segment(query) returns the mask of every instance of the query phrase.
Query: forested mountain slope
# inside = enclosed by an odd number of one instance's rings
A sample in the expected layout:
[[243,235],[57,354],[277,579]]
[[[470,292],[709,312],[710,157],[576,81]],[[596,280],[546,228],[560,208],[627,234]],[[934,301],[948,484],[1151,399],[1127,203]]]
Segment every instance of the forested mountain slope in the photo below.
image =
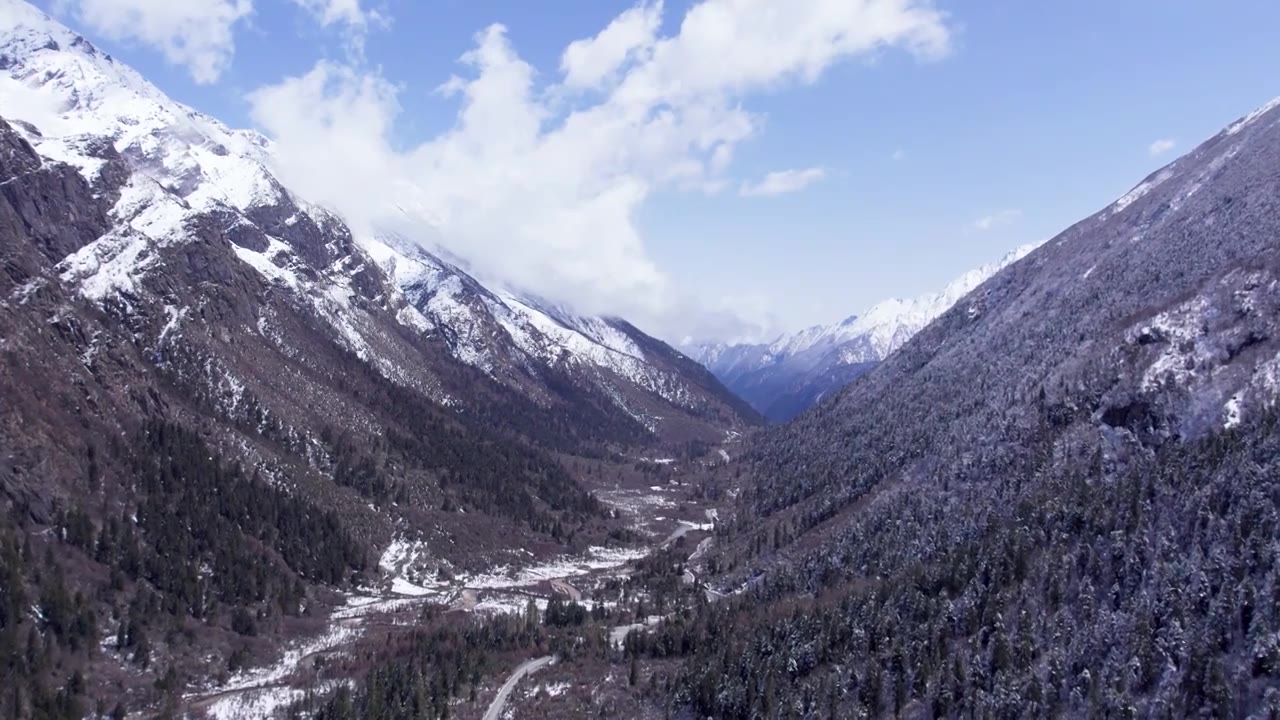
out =
[[91,711],[156,709],[188,688],[275,657],[289,638],[317,630],[356,588],[368,593],[392,583],[380,561],[394,547],[413,547],[421,575],[445,577],[626,542],[621,523],[581,471],[631,467],[637,456],[678,456],[754,423],[754,414],[694,363],[620,319],[579,317],[507,291],[486,288],[456,266],[395,237],[356,238],[339,219],[290,192],[271,174],[271,142],[251,132],[236,131],[169,99],[145,79],[23,1],[0,0],[0,680],[0,714],[9,717],[80,717]]
[[660,631],[647,651],[689,656],[671,688],[700,713],[724,717],[779,716],[1044,717],[1048,716],[1273,717],[1280,709],[1280,412],[1280,101],[1254,112],[984,283],[873,371],[795,422],[766,435],[748,460],[735,520],[708,559],[730,597]]

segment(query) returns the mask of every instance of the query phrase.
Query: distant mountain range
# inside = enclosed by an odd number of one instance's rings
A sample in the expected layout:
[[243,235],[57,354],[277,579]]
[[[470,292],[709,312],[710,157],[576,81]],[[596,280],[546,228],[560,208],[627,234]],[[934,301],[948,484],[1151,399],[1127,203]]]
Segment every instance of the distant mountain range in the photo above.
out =
[[771,343],[739,344],[689,342],[680,347],[684,352],[705,366],[731,390],[772,422],[787,421],[874,367],[919,331],[994,274],[1029,253],[1036,245],[1024,245],[1013,250],[997,261],[965,273],[936,293],[905,300],[895,298],[879,302],[861,315],[854,315],[834,325],[818,325],[780,337]]

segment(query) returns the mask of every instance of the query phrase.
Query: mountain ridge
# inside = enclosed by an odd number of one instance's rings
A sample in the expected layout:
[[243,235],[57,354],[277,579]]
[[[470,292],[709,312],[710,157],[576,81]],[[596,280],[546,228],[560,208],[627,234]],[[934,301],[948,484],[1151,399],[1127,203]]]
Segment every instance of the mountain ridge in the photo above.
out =
[[791,419],[830,393],[844,386],[886,358],[913,335],[998,271],[1031,252],[1037,245],[1018,246],[998,260],[965,273],[938,291],[907,300],[894,298],[877,303],[861,315],[851,316],[837,323],[813,326],[793,333],[786,333],[769,343],[687,343],[683,346],[693,358],[707,367],[733,391],[774,422],[783,422]]
[[[488,291],[458,267],[405,240],[391,237],[353,237],[335,216],[294,196],[271,175],[271,141],[252,131],[231,131],[216,120],[171,101],[146,80],[26,3],[8,1],[3,7],[9,29],[0,56],[9,113],[27,111],[51,127],[28,137],[42,154],[74,164],[92,182],[104,163],[82,147],[96,138],[110,138],[127,163],[141,174],[127,189],[131,205],[148,213],[130,220],[138,233],[64,259],[63,275],[96,300],[128,287],[147,270],[146,238],[175,234],[185,213],[240,213],[267,233],[239,232],[236,254],[268,279],[315,296],[321,314],[335,319],[334,328],[356,354],[368,353],[358,319],[346,318],[345,298],[352,292],[386,304],[403,326],[417,331],[443,333],[453,357],[540,399],[536,380],[522,376],[546,361],[585,369],[622,410],[648,424],[665,413],[644,398],[632,397],[636,388],[686,412],[703,412],[706,397],[729,412],[745,410],[730,394],[702,382],[697,392],[685,387],[676,372],[649,365],[630,338],[600,319],[554,317],[510,290]],[[326,270],[316,286],[309,267]],[[327,231],[339,237],[335,244],[319,241]],[[301,275],[289,267],[304,260]]]
[[[867,374],[791,422],[762,434],[742,463],[733,520],[706,561],[717,589],[733,599],[655,633],[656,639],[678,636],[687,648],[680,684],[698,714],[744,716],[778,707],[815,708],[830,716],[1076,716],[1137,715],[1263,717],[1280,709],[1275,613],[1280,461],[1280,240],[1280,103],[1265,104],[986,281]],[[717,662],[734,657],[730,673]],[[767,685],[777,673],[789,682]]]

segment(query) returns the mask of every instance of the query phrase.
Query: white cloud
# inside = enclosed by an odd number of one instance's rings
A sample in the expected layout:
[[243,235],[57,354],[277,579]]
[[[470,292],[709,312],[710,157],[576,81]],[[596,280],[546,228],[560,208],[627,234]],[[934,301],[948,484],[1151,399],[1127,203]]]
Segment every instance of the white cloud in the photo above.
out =
[[[32,87],[6,74],[0,74],[0,106],[3,110],[3,117],[8,120],[20,120],[30,123],[49,135],[71,134],[77,131],[69,128],[61,116],[65,103],[46,86]],[[4,19],[4,10],[0,8],[0,20]]]
[[169,62],[185,66],[195,81],[205,84],[215,82],[230,63],[234,50],[233,27],[253,12],[252,0],[65,0],[58,5],[72,12],[86,25],[112,39],[134,41],[157,47]]
[[758,182],[752,183],[744,183],[741,187],[739,192],[743,197],[762,196],[773,196],[800,191],[825,177],[826,171],[822,168],[816,167],[805,169],[795,169],[771,172]]
[[987,231],[996,228],[1010,225],[1018,220],[1022,214],[1022,210],[1012,209],[1004,209],[981,217],[974,221],[973,228],[980,231]]
[[561,61],[561,69],[564,75],[564,85],[569,88],[596,88],[614,76],[627,61],[636,59],[652,48],[661,22],[662,4],[661,0],[639,5],[624,12],[593,38],[574,41],[564,51]]
[[376,12],[363,10],[359,0],[292,0],[296,4],[314,15],[321,25],[326,26],[337,24],[344,24],[354,27],[364,27],[373,19],[378,17]]
[[398,114],[397,89],[374,73],[322,62],[309,73],[257,91],[249,97],[255,122],[276,140],[280,178],[303,195],[343,213],[357,232],[393,230],[427,244],[437,243],[466,259],[479,274],[593,312],[617,313],[673,337],[689,322],[688,301],[649,257],[635,219],[641,207],[656,189],[707,191],[726,185],[735,146],[759,131],[759,119],[743,106],[748,97],[789,84],[811,82],[833,63],[896,46],[927,59],[946,53],[949,38],[944,17],[925,0],[704,0],[688,10],[676,34],[659,38],[661,4],[649,1],[625,12],[595,37],[571,44],[562,55],[560,75],[538,85],[536,70],[518,55],[500,24],[478,33],[475,48],[462,58],[466,71],[439,86],[440,93],[461,103],[453,128],[414,147],[392,144],[391,131]]
[[1148,149],[1149,154],[1154,157],[1167,153],[1176,146],[1176,140],[1166,138],[1164,139],[1159,139],[1151,143]]
[[390,22],[389,16],[362,4],[363,0],[292,0],[292,2],[310,14],[323,28],[338,27],[343,32],[349,56],[358,61],[363,58],[366,36],[371,29],[388,26]]
[[[322,62],[307,74],[255,92],[249,96],[255,121],[279,138],[274,152],[288,186],[310,201],[342,210],[352,223],[367,232],[374,218],[387,212],[375,195],[391,181],[399,160],[386,144],[392,121],[399,109],[395,88],[376,76],[362,75],[342,65]],[[348,197],[360,198],[357,203],[345,202]]]

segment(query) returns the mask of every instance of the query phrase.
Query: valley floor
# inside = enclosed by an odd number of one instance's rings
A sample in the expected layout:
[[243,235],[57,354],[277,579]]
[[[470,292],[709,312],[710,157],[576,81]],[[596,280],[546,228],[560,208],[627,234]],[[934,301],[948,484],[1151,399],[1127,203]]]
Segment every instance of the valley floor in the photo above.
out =
[[[718,516],[716,508],[706,507],[676,478],[644,487],[634,482],[598,491],[599,498],[623,516],[636,534],[649,540],[629,547],[590,547],[584,552],[538,562],[498,564],[484,572],[445,577],[431,570],[431,548],[425,543],[398,539],[386,547],[379,564],[383,576],[379,584],[349,593],[331,611],[323,631],[292,642],[273,663],[240,672],[222,683],[192,690],[181,701],[186,713],[224,720],[270,717],[297,703],[330,693],[343,684],[353,686],[354,678],[320,678],[320,670],[333,661],[368,651],[382,639],[412,630],[427,607],[440,608],[444,613],[486,616],[527,613],[532,605],[542,613],[553,600],[608,612],[629,611],[627,604],[639,598],[618,589],[634,572],[638,563],[667,552],[692,565],[708,549]],[[487,691],[477,694],[477,702],[458,703],[451,710],[452,717],[482,717],[486,720],[512,716],[523,701],[553,702],[575,683],[564,678],[552,683],[536,683],[527,678],[555,663],[555,654],[505,660],[515,663],[509,672],[486,679]],[[664,615],[649,615],[606,627],[609,646],[619,652],[630,632],[655,626]],[[683,569],[681,584],[698,585],[697,575],[692,569]],[[605,680],[628,681],[625,671]],[[706,597],[711,601],[720,595],[706,587]]]

